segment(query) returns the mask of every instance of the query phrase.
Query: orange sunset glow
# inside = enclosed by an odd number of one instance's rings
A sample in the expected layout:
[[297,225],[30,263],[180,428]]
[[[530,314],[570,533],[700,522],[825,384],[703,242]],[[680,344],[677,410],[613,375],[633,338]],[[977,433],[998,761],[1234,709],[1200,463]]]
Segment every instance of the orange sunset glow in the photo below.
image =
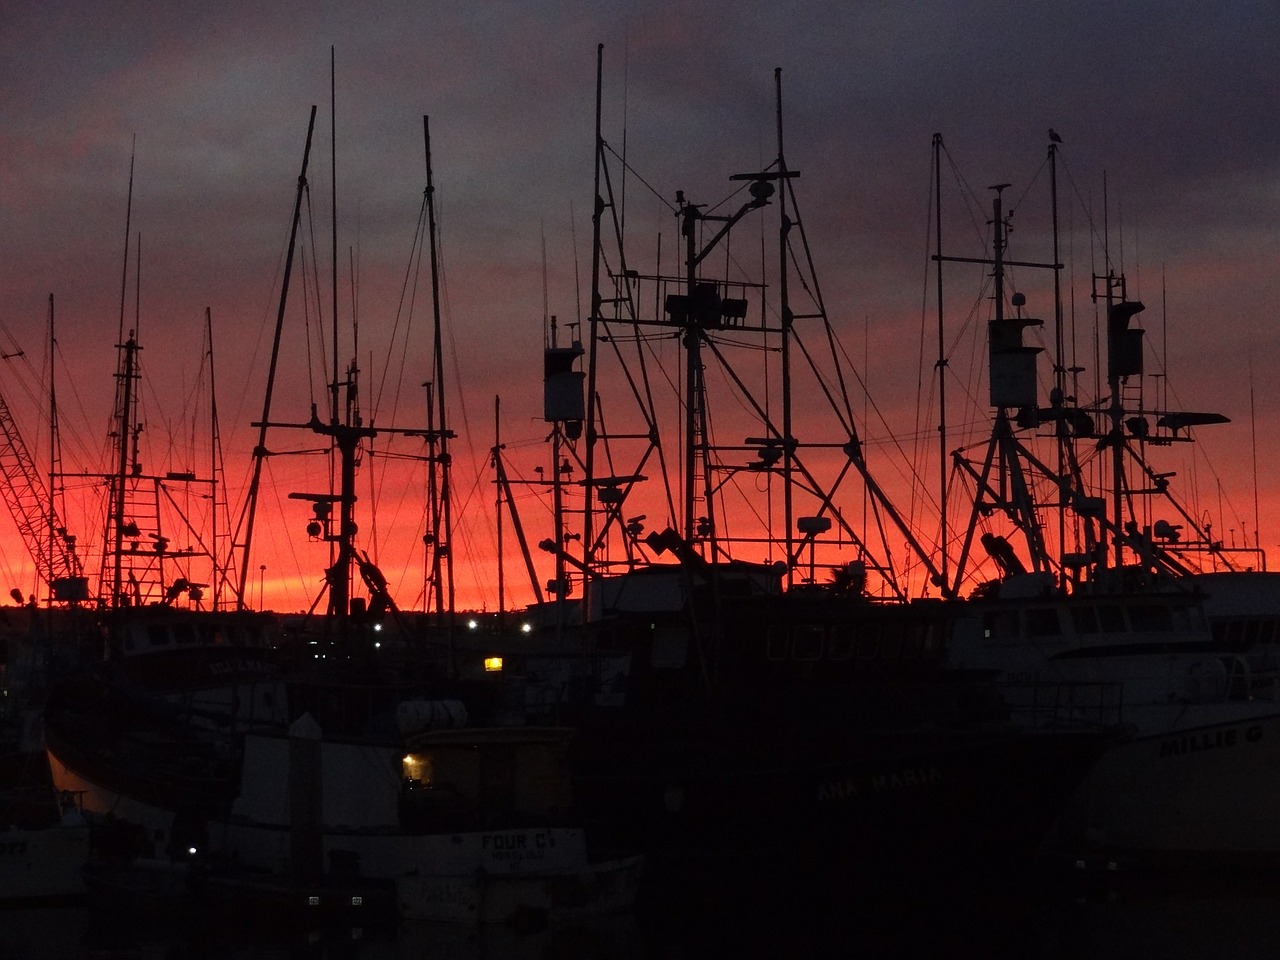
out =
[[[536,544],[553,535],[551,426],[543,419],[543,348],[587,338],[591,291],[596,47],[605,46],[601,131],[613,150],[635,271],[676,270],[681,244],[675,192],[714,209],[738,188],[731,176],[767,167],[776,154],[775,68],[781,68],[781,128],[823,301],[834,327],[868,467],[935,563],[941,552],[938,368],[945,369],[947,451],[981,445],[990,430],[986,334],[993,307],[983,265],[946,266],[940,334],[935,249],[938,222],[947,254],[978,260],[990,254],[991,185],[1008,183],[1010,261],[1047,261],[1053,256],[1045,132],[1056,129],[1064,356],[1080,395],[1101,395],[1096,277],[1107,260],[1143,304],[1145,407],[1226,415],[1149,454],[1178,496],[1226,547],[1253,548],[1257,566],[1280,547],[1280,416],[1274,408],[1280,340],[1275,230],[1280,194],[1274,60],[1247,56],[1262,40],[1213,23],[1170,31],[1135,15],[1124,29],[1049,22],[989,6],[930,18],[813,2],[814,16],[720,17],[704,9],[675,31],[667,4],[565,6],[559,19],[516,5],[492,16],[388,2],[377,16],[329,6],[308,22],[241,3],[126,17],[95,8],[45,19],[33,4],[5,28],[0,176],[0,394],[39,474],[55,475],[62,518],[98,591],[108,475],[120,460],[114,426],[122,336],[139,343],[136,460],[144,474],[168,477],[164,494],[197,518],[186,545],[227,556],[244,517],[277,317],[283,325],[268,432],[251,553],[234,561],[246,604],[286,612],[320,606],[332,545],[308,527],[335,481],[327,440],[306,425],[338,401],[374,433],[358,452],[357,546],[380,568],[403,609],[429,608],[430,446],[423,432],[450,430],[451,553],[457,609],[519,609],[536,599],[508,507],[500,503],[493,448],[499,451],[540,588],[557,576],[553,557]],[[1045,325],[1029,330],[1042,404],[1054,385],[1053,276],[1017,268],[1010,288]],[[0,517],[0,587],[45,599],[30,552],[9,515]],[[776,223],[777,202],[748,222],[714,269],[777,271],[760,253]],[[652,344],[650,376],[675,392],[659,406],[679,448],[681,354],[676,342]],[[661,493],[652,461],[626,509],[652,531],[685,522]],[[824,438],[826,401],[819,383],[797,384],[795,435]],[[768,526],[736,491],[762,493],[761,475],[742,472],[722,493],[727,523]],[[423,116],[429,117],[442,354],[436,355]],[[914,595],[937,590],[898,532],[886,539]],[[620,426],[628,389],[618,370],[601,365],[600,405]],[[953,476],[947,518],[950,557],[969,509]],[[1216,65],[1225,49],[1258,76],[1229,84]],[[749,418],[725,403],[713,412],[737,444]],[[840,506],[856,523],[875,523],[860,486]],[[297,187],[312,105],[318,113],[302,198]],[[283,283],[295,201],[301,210],[289,285]],[[1145,46],[1166,51],[1135,70],[1129,52]],[[935,186],[931,139],[940,131],[946,147]],[[235,602],[212,583],[202,603]],[[744,560],[776,561],[765,545]],[[749,367],[769,383],[765,355]],[[679,456],[666,463],[679,490]],[[193,487],[174,474],[218,481]],[[998,35],[998,70],[986,62]]]

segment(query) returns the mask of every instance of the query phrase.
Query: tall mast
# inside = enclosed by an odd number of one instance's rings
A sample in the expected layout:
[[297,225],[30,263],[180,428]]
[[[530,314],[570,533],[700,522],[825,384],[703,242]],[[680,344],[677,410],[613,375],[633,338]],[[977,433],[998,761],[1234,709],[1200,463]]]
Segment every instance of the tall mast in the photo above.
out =
[[[686,543],[692,543],[699,532],[699,526],[695,519],[699,476],[704,482],[704,502],[707,515],[703,519],[706,534],[714,536],[713,500],[709,495],[710,472],[706,467],[706,425],[701,355],[701,335],[690,310],[687,315],[683,339],[685,350],[685,450],[683,474],[683,536]],[[699,206],[689,202],[681,205],[681,230],[685,243],[685,293],[690,306],[695,302],[697,283]]]
[[[590,605],[591,576],[595,568],[594,495],[589,483],[595,475],[599,426],[597,395],[597,375],[600,329],[604,320],[603,311],[604,300],[601,289],[602,221],[606,207],[601,188],[605,146],[602,131],[603,44],[599,44],[597,50],[594,163],[593,187],[591,296],[586,380],[584,473],[588,482],[583,502],[583,560],[585,573],[582,586],[582,615],[587,617]],[[553,463],[553,483],[559,484],[558,448]],[[556,528],[557,556],[563,551],[562,528]],[[564,610],[565,585],[562,581],[556,586],[560,590],[558,608]],[[558,563],[557,572],[564,567]]]
[[[433,435],[438,437],[438,453],[433,457],[432,471],[439,476],[438,500],[432,504],[433,532],[437,539],[433,560],[433,574],[437,587],[437,614],[452,613],[455,605],[451,507],[449,433],[447,420],[443,340],[433,175],[428,116],[424,115],[423,124],[427,184],[426,188],[433,316],[433,366],[435,421],[432,425]],[[450,638],[452,638],[452,617],[447,620]]]
[[[681,190],[676,195],[685,247],[684,278],[685,290],[683,302],[667,303],[673,322],[682,328],[682,342],[685,348],[685,389],[684,542],[707,541],[711,545],[707,559],[714,559],[719,535],[713,505],[713,480],[711,467],[702,350],[702,338],[723,322],[720,312],[723,303],[714,283],[701,283],[698,278],[699,266],[747,213],[767,205],[777,191],[772,182],[796,176],[792,171],[780,171],[733,175],[730,179],[750,181],[750,198],[734,213],[727,215],[704,214],[700,206],[687,200]],[[784,346],[790,334],[790,311],[786,304],[784,283],[780,310],[783,315],[781,333]],[[699,236],[699,224],[704,222],[721,224],[715,234],[704,243]],[[795,446],[784,425],[783,449]],[[695,517],[698,499],[704,503],[705,517]],[[783,237],[790,225],[784,211],[782,218]],[[784,390],[789,391],[790,384],[784,372]],[[698,497],[698,479],[702,481],[702,497]],[[784,471],[784,480],[789,479],[791,466]],[[791,531],[788,523],[787,544],[791,544]],[[789,483],[784,496],[790,497]],[[790,411],[784,402],[784,414]]]
[[[331,565],[327,572],[330,591],[330,607],[337,612],[341,638],[345,643],[352,580],[351,575],[352,552],[349,528],[354,522],[354,508],[355,458],[360,438],[343,434],[342,427],[349,424],[342,414],[339,348],[338,315],[337,226],[338,210],[336,195],[336,76],[335,49],[331,46],[330,94],[331,262],[331,359],[329,434],[332,454],[336,453],[338,462],[339,535],[329,539]],[[332,495],[334,482],[331,460],[330,491]],[[347,381],[348,397],[354,378]]]
[[339,421],[340,404],[338,318],[337,226],[336,175],[336,105],[335,82],[335,50],[331,45],[331,88],[330,92],[331,132],[331,304],[332,327],[331,329],[332,349],[331,407],[330,418],[335,427]]
[[432,381],[427,381],[422,384],[427,425],[426,440],[428,448],[426,485],[427,527],[423,540],[428,552],[424,558],[424,610],[436,612],[438,618],[442,608],[441,564],[440,559],[442,544],[440,517],[440,504],[437,463],[439,454],[435,415],[435,402],[434,385]]
[[283,326],[300,221],[302,200],[307,187],[306,179],[317,108],[312,105],[292,217],[290,238],[286,257],[268,372],[262,416],[258,424],[259,432],[254,451],[253,470],[246,502],[246,511],[242,518],[244,531],[239,579],[236,585],[237,609],[246,607],[246,596],[249,580],[249,566],[253,531],[264,458],[268,455],[266,436],[270,421],[275,381],[283,332]]
[[[113,607],[119,604],[122,573],[119,535],[123,525],[125,472],[127,467],[128,445],[128,425],[131,376],[117,382],[117,428],[120,432],[117,447],[117,470],[111,485],[110,529],[104,543],[111,552],[111,592],[108,604]],[[123,246],[122,275],[118,322],[117,349],[125,349],[125,319],[128,279],[132,200],[136,146],[136,133],[132,144],[126,208],[125,240]]]
[[[499,627],[505,627],[506,616],[505,593],[504,532],[502,513],[503,500],[505,491],[502,483],[495,484],[496,492],[495,509],[496,531],[498,604]],[[494,439],[493,456],[495,471],[500,481],[502,469],[500,462],[502,445],[501,440],[500,396],[494,395]]]
[[110,527],[106,541],[110,556],[111,582],[110,607],[123,606],[123,569],[124,539],[126,528],[126,490],[131,469],[131,450],[136,454],[135,426],[133,412],[135,401],[134,383],[138,378],[136,367],[136,354],[139,348],[132,331],[127,340],[117,345],[121,352],[120,366],[117,375],[117,408],[115,418],[117,435],[116,456],[116,469],[111,480],[111,496]]
[[[57,520],[57,485],[60,468],[59,463],[57,405],[55,366],[55,353],[56,349],[54,296],[51,292],[49,296],[48,317],[48,366],[50,431],[49,436],[49,493],[47,506],[48,512],[48,554],[51,570],[56,556]],[[51,579],[47,586],[50,607],[54,599],[54,585]]]
[[[1050,171],[1053,257],[1054,336],[1055,342],[1053,391],[1050,400],[1056,414],[1055,429],[1058,440],[1056,447],[1059,488],[1057,519],[1057,539],[1060,556],[1066,553],[1066,499],[1062,492],[1066,482],[1068,454],[1067,445],[1072,442],[1065,417],[1065,382],[1066,364],[1064,341],[1059,238],[1059,221],[1057,179],[1057,157],[1058,137],[1051,129],[1048,156]],[[1059,588],[1066,589],[1068,577],[1066,565],[1059,569]]]
[[946,369],[948,364],[945,347],[943,295],[942,221],[941,208],[941,154],[943,147],[942,134],[935,133],[933,139],[934,181],[935,244],[937,333],[937,359],[936,363],[939,398],[939,467],[940,533],[939,584],[945,592],[949,577],[948,569],[949,543],[948,494],[948,446],[946,392]]
[[[775,104],[777,163],[777,173],[783,188],[778,191],[779,229],[779,291],[781,334],[780,339],[782,392],[783,478],[784,520],[786,555],[789,559],[793,556],[795,531],[792,483],[795,465],[795,447],[792,417],[793,413],[791,379],[791,343],[793,332],[794,314],[790,307],[788,281],[788,234],[791,224],[787,206],[788,180],[789,173],[784,159],[783,138],[781,68],[775,68]],[[788,585],[793,578],[795,565],[788,561],[787,568]]]
[[135,156],[136,158],[136,135],[135,133],[131,150],[130,168],[128,184],[126,210],[125,238],[123,250],[122,277],[119,310],[117,342],[123,341],[125,330],[125,317],[129,252],[129,246],[131,234],[131,214]]
[[213,586],[212,607],[219,610],[224,602],[223,591],[230,574],[229,568],[234,562],[231,550],[224,551],[219,541],[228,537],[228,530],[220,521],[220,504],[222,513],[226,512],[226,491],[224,466],[222,456],[219,421],[218,417],[211,310],[207,306],[205,321],[208,350],[210,408],[210,467],[212,507],[211,537],[213,564]]

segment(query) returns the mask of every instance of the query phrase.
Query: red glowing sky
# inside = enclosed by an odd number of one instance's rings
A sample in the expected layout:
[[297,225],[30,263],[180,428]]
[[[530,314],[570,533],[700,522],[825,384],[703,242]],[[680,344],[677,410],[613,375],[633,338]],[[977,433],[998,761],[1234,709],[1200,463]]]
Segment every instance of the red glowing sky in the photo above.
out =
[[[510,470],[529,479],[548,462],[540,413],[544,313],[576,318],[588,296],[596,43],[605,44],[604,132],[654,190],[720,198],[730,174],[767,163],[774,154],[773,68],[782,68],[787,142],[827,302],[887,422],[867,433],[932,436],[929,276],[930,137],[938,131],[971,190],[1006,181],[1014,197],[1040,176],[1048,127],[1062,133],[1071,289],[1083,315],[1095,250],[1082,209],[1107,218],[1113,255],[1147,308],[1148,341],[1182,406],[1226,413],[1234,422],[1205,432],[1196,473],[1183,472],[1223,537],[1251,538],[1257,489],[1259,543],[1280,545],[1276,388],[1280,163],[1275,18],[1243,28],[1244,4],[1188,5],[1155,23],[1146,3],[1091,3],[1044,11],[1004,4],[763,4],[579,3],[492,3],[479,8],[403,2],[350,5],[172,4],[9,4],[0,45],[0,338],[7,367],[3,393],[42,469],[47,463],[46,321],[52,293],[60,356],[55,366],[66,470],[102,471],[113,398],[131,152],[135,154],[125,326],[140,329],[149,469],[206,469],[207,431],[185,423],[208,412],[199,392],[205,309],[212,315],[219,412],[233,513],[243,498],[309,109],[320,105],[301,255],[291,290],[275,419],[303,422],[322,393],[327,362],[306,323],[330,323],[330,48],[335,50],[340,360],[359,359],[363,413],[386,427],[424,424],[423,382],[431,378],[431,312],[425,272],[414,274],[412,243],[425,181],[421,116],[430,114],[440,230],[449,411],[455,441],[455,555],[460,605],[497,607],[492,447],[496,396]],[[324,469],[284,456],[271,459],[248,595],[278,609],[305,609],[319,592],[327,549],[306,539],[307,506],[286,496],[325,485]],[[362,545],[384,567],[403,606],[421,604],[422,471],[374,455],[362,464]],[[35,590],[27,556],[7,518],[0,527],[3,585]],[[1015,221],[1014,242],[1038,256],[1045,226],[1036,197]],[[531,600],[521,561],[507,539],[508,606]],[[521,500],[531,541],[546,536],[547,506],[530,491]],[[914,493],[886,453],[886,483],[905,504]],[[314,438],[271,437],[273,450],[314,446]],[[954,371],[974,333],[955,329]],[[90,532],[102,525],[89,501],[78,521]],[[635,186],[636,211],[656,206]]]

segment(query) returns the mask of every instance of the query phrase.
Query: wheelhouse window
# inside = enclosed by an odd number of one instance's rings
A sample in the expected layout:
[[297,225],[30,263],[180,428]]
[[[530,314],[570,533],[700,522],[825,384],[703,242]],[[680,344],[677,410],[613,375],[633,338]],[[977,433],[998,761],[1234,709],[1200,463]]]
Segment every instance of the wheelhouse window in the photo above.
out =
[[912,622],[905,625],[902,653],[904,658],[913,659],[919,659],[924,648],[928,625],[921,622]]
[[1062,631],[1059,623],[1057,610],[1054,606],[1045,608],[1034,608],[1026,611],[1025,628],[1025,634],[1029,637],[1045,637],[1058,635]]
[[1251,620],[1246,623],[1245,642],[1246,646],[1251,646],[1259,642],[1261,627],[1261,623],[1256,620]]
[[1077,635],[1095,634],[1100,633],[1097,609],[1091,605],[1076,605],[1071,607],[1071,613],[1074,630]]
[[930,622],[924,625],[922,654],[924,658],[931,660],[938,655],[941,645],[942,625],[936,622]]
[[789,628],[785,625],[779,624],[770,624],[767,630],[766,637],[766,655],[769,660],[784,660],[788,657],[790,644]]
[[1149,604],[1135,604],[1130,607],[1129,613],[1132,626],[1135,631],[1148,632],[1171,631],[1173,627],[1171,612],[1168,606]]
[[1098,616],[1101,632],[1110,633],[1120,633],[1126,631],[1127,627],[1122,607],[1108,604],[1098,607]]
[[838,625],[831,628],[828,640],[828,649],[830,658],[835,661],[852,659],[856,646],[856,631],[852,625]]
[[1002,639],[1011,639],[1019,636],[1019,628],[1018,613],[1015,609],[986,614],[983,619],[984,627],[984,634],[987,638]]
[[172,629],[175,643],[180,646],[196,646],[198,642],[195,628],[193,624],[188,622],[177,622],[172,625]]
[[863,659],[872,659],[878,656],[880,645],[880,629],[878,624],[868,624],[859,632],[857,649],[859,657]]
[[904,630],[899,627],[890,626],[882,631],[879,655],[883,659],[896,659],[902,656],[904,641]]
[[801,661],[814,661],[822,658],[825,645],[825,629],[822,625],[806,624],[794,626],[792,638],[792,655],[794,659]]

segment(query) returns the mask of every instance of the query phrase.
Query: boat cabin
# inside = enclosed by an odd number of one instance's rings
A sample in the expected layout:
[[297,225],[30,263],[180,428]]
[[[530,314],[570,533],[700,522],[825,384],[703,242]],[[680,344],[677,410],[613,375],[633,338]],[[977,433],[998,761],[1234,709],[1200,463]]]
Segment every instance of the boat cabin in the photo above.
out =
[[573,732],[570,728],[514,727],[510,728],[469,728],[431,731],[411,736],[402,762],[401,819],[405,829],[438,830],[490,829],[515,824],[523,826],[562,823],[571,811],[571,792],[567,755]]

